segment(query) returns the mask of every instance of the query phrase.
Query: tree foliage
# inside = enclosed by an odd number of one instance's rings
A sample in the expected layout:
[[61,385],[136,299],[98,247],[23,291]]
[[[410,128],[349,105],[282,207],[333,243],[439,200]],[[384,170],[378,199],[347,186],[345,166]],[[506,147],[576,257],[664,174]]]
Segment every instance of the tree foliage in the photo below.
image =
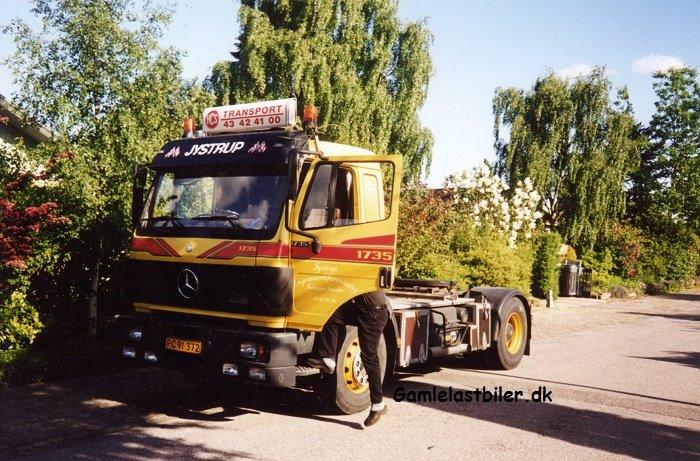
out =
[[429,168],[433,141],[431,132],[420,124],[418,113],[426,98],[432,64],[429,52],[432,36],[422,23],[402,24],[397,18],[397,5],[395,1],[375,0],[321,0],[310,2],[295,2],[286,0],[243,0],[239,14],[241,29],[233,61],[216,63],[207,84],[215,92],[219,105],[296,96],[300,105],[311,103],[320,107],[319,126],[328,139],[369,148],[378,153],[400,153],[404,155],[405,178],[417,178]]
[[75,161],[63,164],[55,171],[60,185],[52,190],[53,199],[72,223],[65,233],[54,236],[66,258],[54,274],[37,277],[36,283],[46,284],[35,292],[58,311],[70,306],[84,306],[88,298],[96,299],[96,281],[113,281],[99,290],[111,295],[105,298],[118,303],[117,273],[123,261],[129,235],[129,208],[131,177],[134,165],[149,161],[165,141],[179,135],[182,116],[196,114],[213,101],[195,82],[182,81],[180,53],[173,49],[160,48],[158,40],[170,17],[166,10],[136,4],[131,0],[34,0],[32,12],[41,22],[41,30],[35,31],[17,18],[4,30],[13,36],[17,51],[5,61],[13,71],[18,88],[14,100],[30,119],[50,127],[54,132],[54,139],[39,146],[31,155],[47,158],[58,152],[71,151]]
[[529,176],[544,199],[543,206],[545,224],[579,248],[591,248],[606,230],[610,222],[623,213],[625,208],[624,184],[628,174],[637,167],[641,143],[625,88],[620,90],[615,101],[610,98],[611,85],[602,68],[596,68],[588,75],[569,81],[552,74],[538,79],[530,90],[511,88],[497,88],[493,102],[495,145],[498,157],[497,170],[512,186]]
[[692,228],[696,234],[700,234],[700,81],[697,70],[685,67],[654,75],[654,89],[657,96],[656,111],[643,133],[649,137],[649,142],[642,154],[642,160],[639,171],[632,176],[633,186],[630,191],[630,199],[633,211],[639,223],[644,225],[649,214],[660,214]]
[[396,266],[398,275],[402,277],[438,279],[455,281],[463,289],[480,285],[503,286],[516,288],[529,293],[532,262],[532,254],[529,241],[525,240],[518,243],[517,248],[511,248],[509,237],[494,226],[477,226],[469,212],[465,212],[453,190],[430,190],[419,184],[410,184],[402,192],[399,221]]
[[557,299],[559,292],[559,280],[560,270],[558,253],[562,243],[562,239],[560,235],[554,232],[545,232],[538,235],[535,242],[535,249],[534,260],[532,268],[532,279],[531,290],[533,295],[540,298],[546,298],[549,290],[552,290],[553,297]]
[[40,245],[42,230],[65,223],[69,221],[57,213],[57,203],[43,200],[42,189],[55,186],[56,182],[52,178],[56,165],[68,157],[60,155],[43,165],[30,160],[25,149],[21,146],[13,146],[0,139],[0,183],[4,184],[0,190],[0,351],[30,344],[43,325],[35,306],[28,300],[29,276],[36,265],[31,263],[42,258],[36,256]]

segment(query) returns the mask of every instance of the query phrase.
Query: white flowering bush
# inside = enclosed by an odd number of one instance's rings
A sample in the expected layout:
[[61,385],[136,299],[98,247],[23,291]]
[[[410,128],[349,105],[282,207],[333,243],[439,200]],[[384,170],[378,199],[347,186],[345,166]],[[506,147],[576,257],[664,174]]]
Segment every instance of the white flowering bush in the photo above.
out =
[[530,178],[519,181],[511,194],[507,193],[510,188],[507,183],[492,172],[485,162],[474,168],[448,177],[445,183],[446,188],[452,190],[456,206],[464,212],[468,213],[477,227],[488,226],[498,231],[507,237],[509,246],[514,249],[519,239],[530,239],[542,215],[537,209],[541,200],[541,196],[534,188]]
[[59,184],[58,180],[52,179],[46,179],[47,170],[46,166],[30,158],[24,148],[18,147],[0,139],[0,177],[4,176],[10,179],[16,179],[23,175],[29,175],[33,178],[31,182],[34,187],[41,188],[48,188],[55,187]]

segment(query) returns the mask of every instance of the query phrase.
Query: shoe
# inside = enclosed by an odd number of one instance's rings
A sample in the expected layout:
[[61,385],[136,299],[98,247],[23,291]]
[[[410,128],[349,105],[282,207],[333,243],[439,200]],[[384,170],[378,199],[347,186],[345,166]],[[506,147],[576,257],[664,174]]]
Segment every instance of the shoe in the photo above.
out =
[[317,368],[327,374],[333,374],[335,370],[335,362],[333,359],[327,358],[310,357],[307,361],[308,365],[314,368]]
[[388,412],[388,406],[383,406],[385,407],[380,410],[374,411],[370,411],[369,416],[365,419],[364,424],[366,428],[375,424],[379,421],[380,417],[384,415]]

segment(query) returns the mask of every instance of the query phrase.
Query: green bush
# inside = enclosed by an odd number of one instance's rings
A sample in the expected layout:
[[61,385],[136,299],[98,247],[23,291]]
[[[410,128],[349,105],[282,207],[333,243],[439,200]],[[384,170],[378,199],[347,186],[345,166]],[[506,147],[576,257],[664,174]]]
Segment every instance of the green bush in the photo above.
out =
[[652,241],[643,257],[641,275],[645,283],[650,285],[657,284],[670,287],[671,290],[683,288],[696,276],[700,256],[696,247],[666,240]]
[[2,293],[0,293],[0,350],[16,349],[28,346],[32,342],[43,326],[36,309],[27,301],[26,286],[22,286],[9,287]]
[[528,243],[519,243],[516,248],[509,248],[506,235],[485,227],[476,227],[469,216],[456,210],[450,196],[440,191],[431,191],[422,186],[408,186],[402,195],[397,257],[397,274],[402,277],[415,278],[441,279],[455,281],[461,290],[480,285],[502,286],[516,288],[529,294],[530,277],[532,264],[532,252]]
[[677,290],[689,285],[697,274],[700,262],[700,238],[687,226],[669,217],[658,213],[646,217],[644,223],[644,236],[646,240],[641,252],[639,277],[646,284],[650,286],[657,286],[651,291],[662,291]]
[[454,212],[449,202],[443,197],[431,191],[419,184],[407,185],[402,192],[399,217],[396,266],[397,274],[402,277],[411,278],[439,278],[443,270],[439,270],[438,266],[448,267],[457,265],[447,251],[454,228],[453,223],[458,217]]
[[595,293],[611,292],[616,293],[625,293],[628,291],[639,291],[639,282],[635,279],[622,277],[616,274],[620,272],[621,267],[615,264],[616,260],[610,247],[598,252],[590,250],[583,253],[582,262],[582,266],[592,270],[591,291]]
[[638,278],[642,271],[642,256],[649,243],[642,230],[626,223],[614,223],[611,228],[606,246],[609,247],[613,260],[614,266],[611,270],[616,275],[625,279],[634,279]]
[[47,363],[42,357],[27,349],[14,349],[6,351],[0,351],[0,383],[6,383],[21,384],[33,382],[42,381],[46,373]]
[[451,253],[455,255],[458,265],[452,268],[452,273],[462,287],[470,287],[485,285],[515,288],[526,294],[530,293],[530,283],[532,267],[532,251],[529,244],[522,242],[515,248],[510,248],[506,238],[496,232],[484,230],[467,223],[460,228],[454,235],[450,247]]
[[559,291],[559,274],[560,274],[558,253],[562,243],[562,238],[558,233],[546,232],[538,235],[535,240],[535,247],[534,260],[532,266],[531,290],[533,295],[539,298],[546,298],[549,290],[552,290],[554,298],[558,297]]
[[645,284],[648,292],[653,293],[677,290],[689,285],[697,273],[700,262],[700,240],[696,234],[685,225],[660,214],[653,214],[644,218],[642,229],[625,222],[614,223],[607,233],[606,238],[600,241],[594,250],[587,251],[583,256],[583,265],[593,270],[592,279],[592,291],[597,292],[605,292],[622,293],[630,290],[639,291]]

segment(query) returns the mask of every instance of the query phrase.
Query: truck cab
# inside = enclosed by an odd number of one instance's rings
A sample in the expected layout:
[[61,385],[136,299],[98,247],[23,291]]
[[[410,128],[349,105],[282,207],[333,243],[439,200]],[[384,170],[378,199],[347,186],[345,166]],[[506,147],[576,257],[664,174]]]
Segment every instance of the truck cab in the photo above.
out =
[[[156,365],[176,367],[191,376],[221,376],[288,388],[307,378],[319,379],[318,370],[304,366],[315,337],[335,310],[367,292],[386,289],[393,297],[394,311],[379,349],[386,372],[437,356],[491,347],[490,303],[483,290],[461,297],[445,284],[432,287],[422,281],[394,284],[394,274],[401,166],[401,156],[382,156],[358,147],[321,141],[315,134],[298,128],[295,99],[205,109],[201,120],[205,133],[186,132],[186,137],[167,143],[150,163],[152,182],[146,194],[144,168],[136,176],[134,192],[134,231],[129,254],[134,315],[129,318],[122,355]],[[367,383],[359,354],[359,343],[350,330],[339,352],[338,375],[321,381],[339,408],[347,413],[361,411],[368,403]],[[529,307],[520,301],[526,329],[515,355],[522,354],[529,336]],[[463,341],[467,335],[473,335],[471,347]],[[455,331],[455,342],[445,342]]]

